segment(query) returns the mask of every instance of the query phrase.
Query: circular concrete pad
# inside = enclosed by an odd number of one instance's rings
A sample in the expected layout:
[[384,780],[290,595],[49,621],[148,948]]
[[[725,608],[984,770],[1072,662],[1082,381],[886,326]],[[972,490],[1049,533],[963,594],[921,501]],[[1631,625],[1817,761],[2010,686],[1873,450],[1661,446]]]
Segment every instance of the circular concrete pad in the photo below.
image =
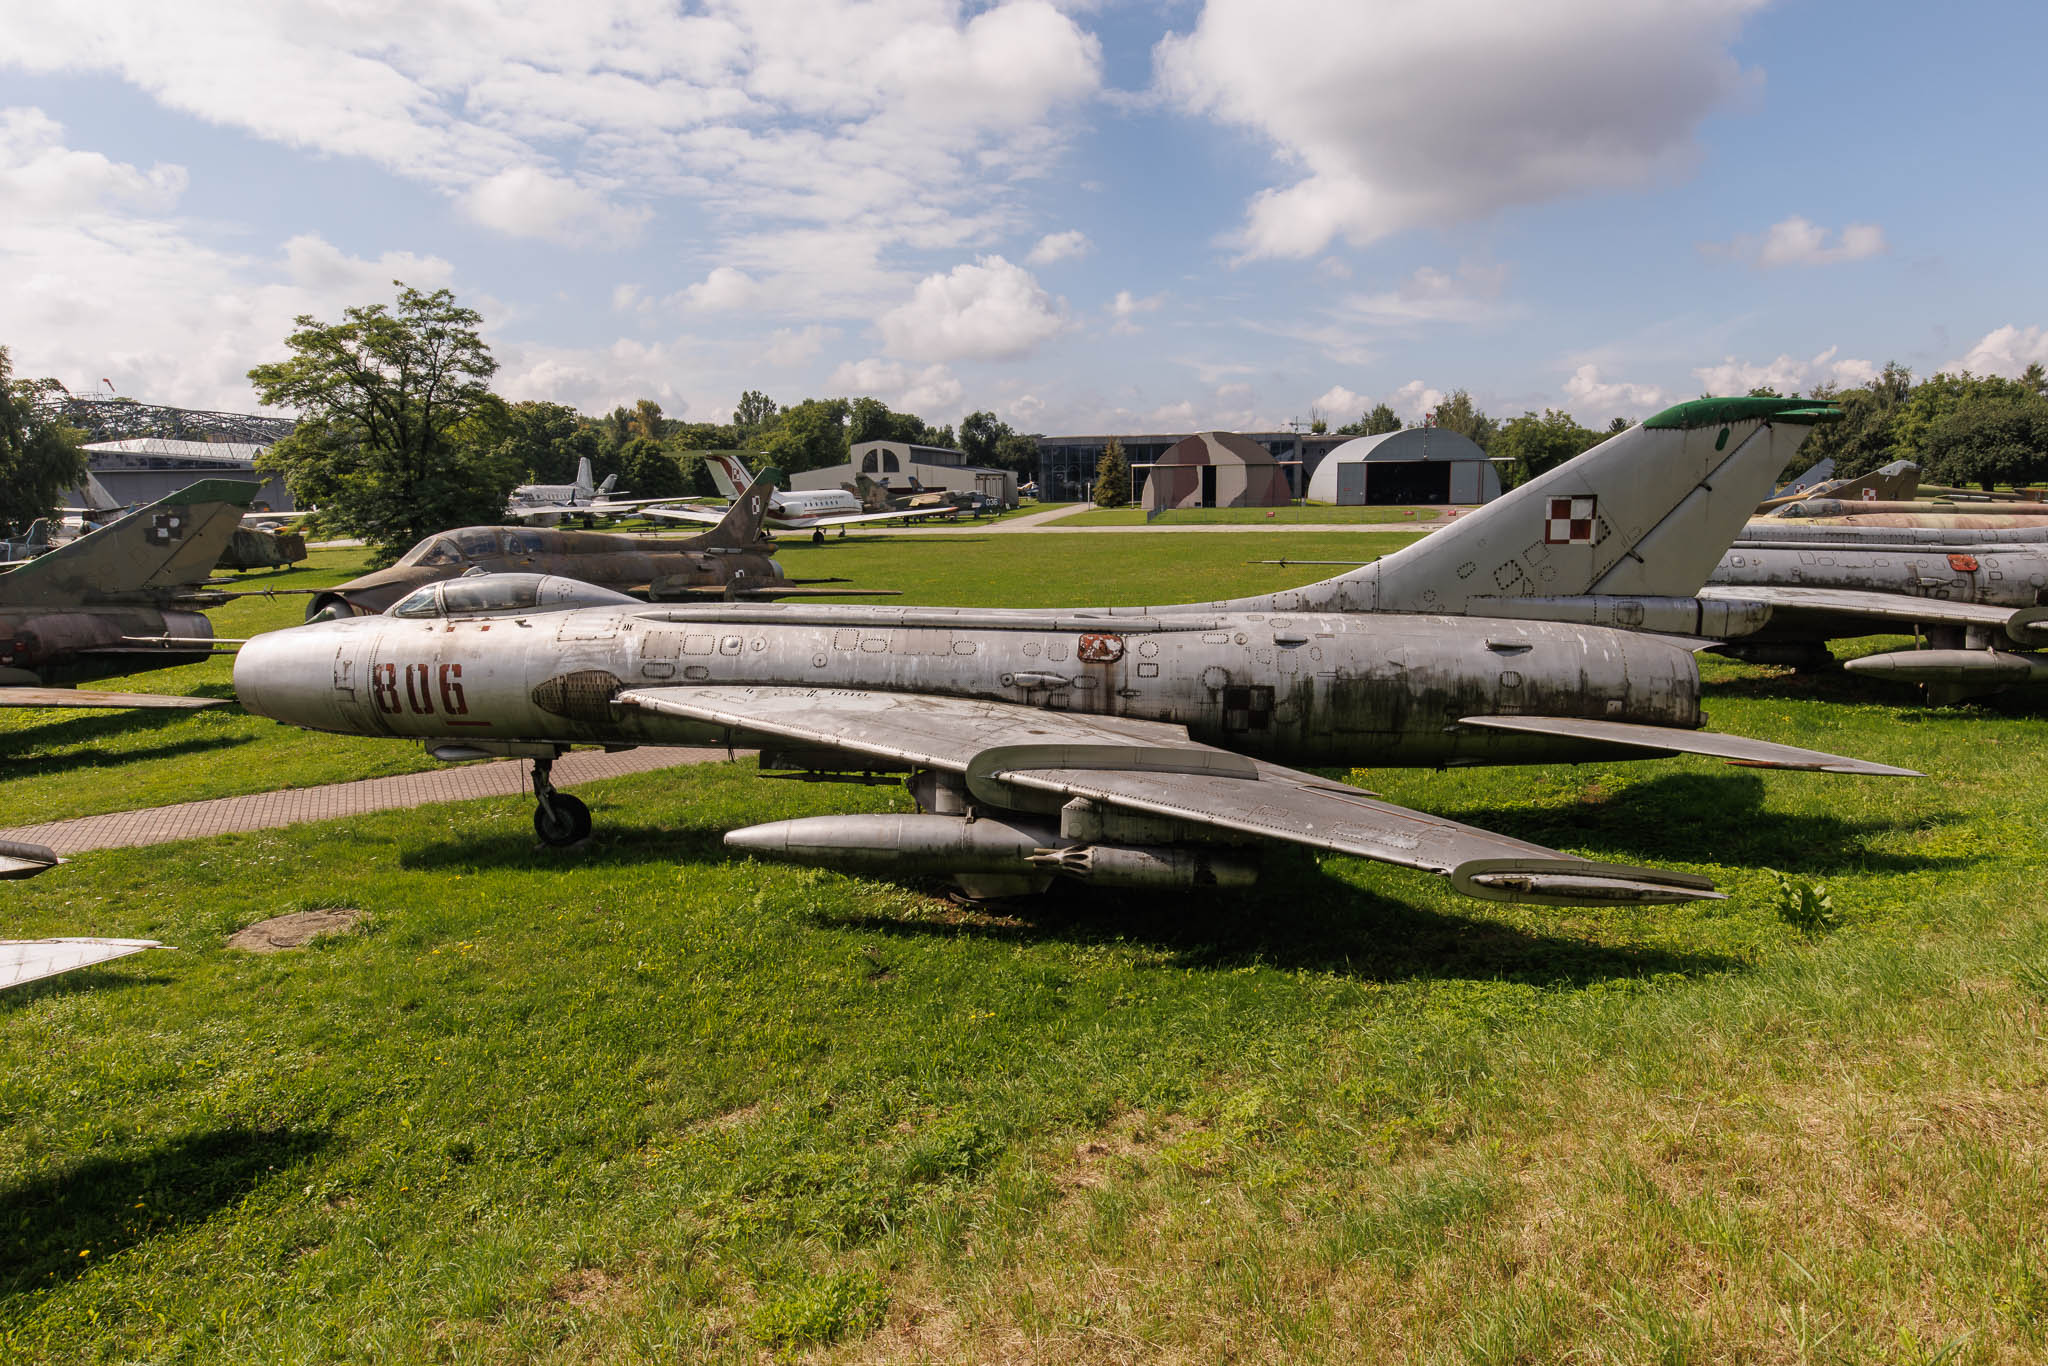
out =
[[291,913],[262,921],[240,930],[227,940],[229,947],[256,953],[269,953],[301,947],[315,938],[346,932],[362,919],[363,912],[352,908],[325,908]]

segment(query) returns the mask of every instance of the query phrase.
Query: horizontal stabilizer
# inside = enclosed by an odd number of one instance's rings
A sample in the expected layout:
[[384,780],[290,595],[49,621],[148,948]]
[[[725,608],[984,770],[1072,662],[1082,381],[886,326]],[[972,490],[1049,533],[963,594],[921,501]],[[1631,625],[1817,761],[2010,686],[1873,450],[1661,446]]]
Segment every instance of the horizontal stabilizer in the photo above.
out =
[[2048,631],[2042,624],[2048,610],[2011,608],[1986,604],[1959,602],[1877,591],[1782,585],[1729,585],[1701,589],[1700,598],[1720,602],[1757,602],[1770,605],[1772,622],[1787,626],[1809,621],[1824,629],[1830,621],[1847,619],[1886,623],[1905,628],[1915,624],[1984,628],[2003,632],[2018,644],[2048,644]]
[[137,708],[160,709],[195,709],[226,705],[230,699],[112,691],[21,686],[0,688],[0,707],[82,708],[101,709]]
[[1681,752],[1721,758],[1739,765],[1879,776],[1925,776],[1916,771],[1755,739],[1706,732],[1582,718],[1515,715],[1461,717],[1459,724],[1474,727],[1557,736],[1658,753]]
[[82,968],[93,966],[149,949],[163,946],[157,941],[83,938],[20,941],[0,941],[0,990]]

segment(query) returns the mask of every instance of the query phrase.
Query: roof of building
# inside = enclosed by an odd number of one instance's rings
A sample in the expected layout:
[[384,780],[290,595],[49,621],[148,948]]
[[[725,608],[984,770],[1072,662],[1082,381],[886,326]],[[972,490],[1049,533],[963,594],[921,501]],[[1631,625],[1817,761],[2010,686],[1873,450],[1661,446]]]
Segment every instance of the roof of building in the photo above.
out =
[[268,448],[267,444],[181,440],[153,437],[136,437],[87,444],[82,448],[90,454],[117,454],[216,463],[246,464]]
[[1441,460],[1483,460],[1487,458],[1483,449],[1463,434],[1443,428],[1415,427],[1369,436],[1355,438],[1332,449],[1325,458],[1325,463],[1372,459],[1412,461]]

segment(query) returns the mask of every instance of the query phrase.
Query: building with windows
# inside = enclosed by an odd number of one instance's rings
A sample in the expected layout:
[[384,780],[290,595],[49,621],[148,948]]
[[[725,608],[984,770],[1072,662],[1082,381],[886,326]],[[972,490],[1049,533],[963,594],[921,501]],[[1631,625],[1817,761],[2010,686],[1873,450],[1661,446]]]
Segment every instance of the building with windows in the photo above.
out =
[[1307,495],[1310,501],[1339,505],[1480,504],[1500,496],[1499,475],[1481,447],[1460,433],[1433,427],[1421,427],[1348,440],[1323,457],[1309,481]]
[[791,475],[792,490],[829,490],[856,483],[856,476],[865,475],[895,493],[909,493],[913,488],[982,493],[1011,509],[1019,504],[1018,481],[1015,472],[970,464],[964,451],[888,440],[854,444],[847,463]]
[[[119,506],[148,504],[205,478],[245,479],[263,484],[253,506],[264,511],[290,511],[296,507],[281,478],[256,474],[253,460],[271,444],[267,442],[202,441],[140,436],[85,444],[89,472]],[[70,490],[61,497],[67,506],[85,506],[86,498],[83,490]]]

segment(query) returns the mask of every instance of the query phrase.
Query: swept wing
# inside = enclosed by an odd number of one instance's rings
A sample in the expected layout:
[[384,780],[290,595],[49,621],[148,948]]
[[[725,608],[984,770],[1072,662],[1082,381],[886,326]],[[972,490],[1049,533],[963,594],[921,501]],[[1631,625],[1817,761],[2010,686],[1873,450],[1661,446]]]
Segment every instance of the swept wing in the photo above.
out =
[[1446,875],[1460,891],[1476,897],[1552,904],[1659,903],[1718,897],[1707,880],[1692,875],[1575,859],[1550,849],[1387,803],[1357,789],[1193,741],[1181,727],[1116,717],[1054,712],[1013,704],[918,694],[786,687],[665,687],[628,690],[615,703],[728,727],[746,735],[826,747],[964,775],[968,792],[995,806],[1052,809],[1075,797],[1230,834],[1272,839]]

